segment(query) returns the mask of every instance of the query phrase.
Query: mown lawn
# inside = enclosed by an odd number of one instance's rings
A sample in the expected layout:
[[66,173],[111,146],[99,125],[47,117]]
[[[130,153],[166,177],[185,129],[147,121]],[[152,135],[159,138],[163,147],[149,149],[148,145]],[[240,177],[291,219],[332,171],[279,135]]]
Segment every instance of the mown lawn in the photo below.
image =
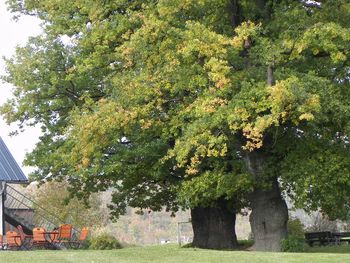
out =
[[331,252],[338,249],[340,253],[325,253],[322,249],[314,253],[272,253],[256,252],[234,251],[218,251],[187,248],[182,248],[172,245],[165,246],[137,247],[124,248],[119,250],[101,251],[84,250],[76,251],[31,251],[27,252],[19,251],[0,251],[0,263],[80,263],[128,263],[135,262],[146,263],[150,262],[155,263],[180,263],[184,262],[193,263],[204,263],[208,262],[223,263],[279,263],[283,262],[292,263],[298,263],[302,262],[311,263],[323,263],[350,262],[350,254],[343,254],[350,251],[348,247],[333,248],[332,250],[327,249]]

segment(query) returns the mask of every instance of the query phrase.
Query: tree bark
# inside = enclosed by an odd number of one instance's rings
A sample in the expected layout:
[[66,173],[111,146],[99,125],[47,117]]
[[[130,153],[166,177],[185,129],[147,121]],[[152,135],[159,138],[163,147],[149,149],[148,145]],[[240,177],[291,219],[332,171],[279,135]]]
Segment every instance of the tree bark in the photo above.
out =
[[250,217],[250,222],[255,242],[252,250],[261,251],[281,251],[281,240],[287,236],[288,209],[286,204],[281,195],[277,180],[275,177],[270,190],[266,190],[257,189],[252,193],[251,204],[252,211]]
[[237,0],[231,0],[229,3],[229,9],[231,10],[232,16],[231,21],[232,19],[232,24],[233,28],[235,28],[239,26],[241,22],[241,9],[239,5],[239,1]]
[[220,200],[216,202],[216,206],[208,207],[196,207],[191,209],[192,225],[194,234],[193,243],[192,243],[194,247],[204,248],[211,249],[232,249],[237,248],[238,245],[235,231],[235,227],[236,213],[227,208],[228,201],[224,200]]
[[[260,187],[256,187],[250,197],[250,202],[252,211],[250,215],[250,222],[255,242],[252,249],[258,251],[281,251],[281,242],[287,235],[288,208],[285,201],[282,197],[278,182],[277,177],[268,179],[270,180],[266,182],[271,185],[265,189]],[[250,153],[247,164],[248,169],[257,180],[261,179],[262,166],[264,159],[257,153]]]
[[273,72],[273,68],[272,65],[269,65],[267,69],[267,82],[268,86],[272,86],[275,85],[275,81]]

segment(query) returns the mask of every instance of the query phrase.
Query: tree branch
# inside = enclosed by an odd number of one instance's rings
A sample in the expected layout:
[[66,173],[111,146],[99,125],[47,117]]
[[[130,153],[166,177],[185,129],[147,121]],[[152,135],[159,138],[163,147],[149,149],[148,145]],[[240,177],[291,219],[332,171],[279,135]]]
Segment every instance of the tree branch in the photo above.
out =
[[273,66],[271,65],[269,65],[267,69],[267,82],[268,86],[273,86],[275,84],[275,80],[273,74]]

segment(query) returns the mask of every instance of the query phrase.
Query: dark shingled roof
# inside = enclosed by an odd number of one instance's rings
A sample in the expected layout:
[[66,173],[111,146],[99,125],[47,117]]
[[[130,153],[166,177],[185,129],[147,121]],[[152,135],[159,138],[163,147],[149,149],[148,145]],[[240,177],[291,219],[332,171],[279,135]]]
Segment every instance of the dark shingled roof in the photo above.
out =
[[28,181],[28,180],[19,166],[12,155],[4,142],[0,136],[0,181],[10,182],[15,183],[23,183]]

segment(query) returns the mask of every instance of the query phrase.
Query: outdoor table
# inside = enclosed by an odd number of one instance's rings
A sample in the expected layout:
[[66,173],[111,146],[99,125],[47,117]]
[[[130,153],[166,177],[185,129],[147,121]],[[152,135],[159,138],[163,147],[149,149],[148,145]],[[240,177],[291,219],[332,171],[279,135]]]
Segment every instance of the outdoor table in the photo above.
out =
[[[14,238],[16,243],[19,244],[21,243],[21,236],[19,235],[14,236],[12,237]],[[19,241],[18,242],[18,240],[19,240]]]
[[22,242],[21,247],[26,250],[29,250],[30,249],[32,245],[31,245],[33,237],[30,235],[25,235],[23,240],[21,240]]
[[55,230],[53,231],[47,231],[44,233],[45,237],[45,238],[49,243],[53,243],[57,238],[59,233],[57,232],[59,231]]

